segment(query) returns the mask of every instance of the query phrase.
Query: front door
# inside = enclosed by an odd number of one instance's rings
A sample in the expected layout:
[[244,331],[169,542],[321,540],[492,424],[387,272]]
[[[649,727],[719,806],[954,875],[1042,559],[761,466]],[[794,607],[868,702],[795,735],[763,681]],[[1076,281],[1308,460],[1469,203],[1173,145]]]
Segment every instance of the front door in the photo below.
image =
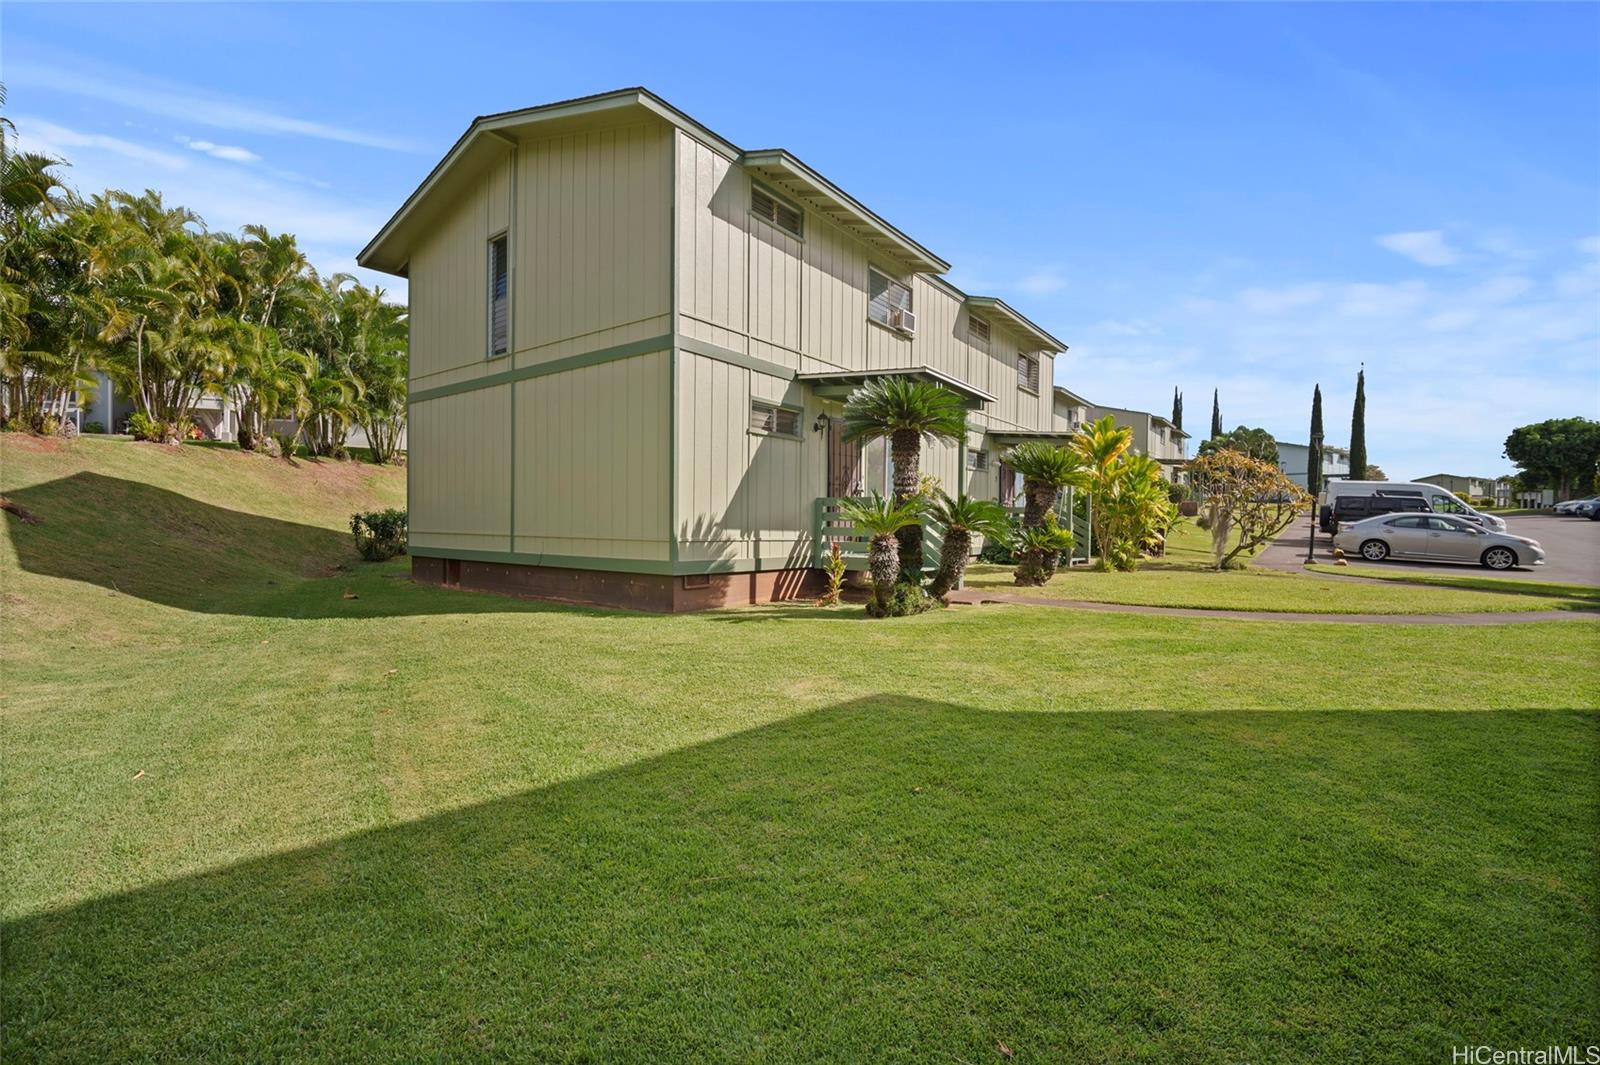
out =
[[843,439],[844,426],[842,418],[834,416],[829,418],[828,443],[828,481],[827,494],[831,497],[847,497],[859,495],[862,491],[863,459],[863,448],[858,440],[847,441]]

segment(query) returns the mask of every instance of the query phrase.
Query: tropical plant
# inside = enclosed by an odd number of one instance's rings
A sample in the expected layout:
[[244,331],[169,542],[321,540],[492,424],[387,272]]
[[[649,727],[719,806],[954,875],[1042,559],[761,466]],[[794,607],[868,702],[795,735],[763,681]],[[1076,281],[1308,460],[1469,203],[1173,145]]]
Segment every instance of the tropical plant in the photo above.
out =
[[1068,444],[1083,460],[1082,476],[1090,497],[1092,513],[1091,530],[1094,548],[1098,555],[1098,569],[1109,569],[1107,542],[1108,529],[1102,507],[1113,487],[1119,463],[1131,444],[1132,428],[1117,426],[1113,415],[1106,415],[1100,419],[1084,424]]
[[1165,532],[1175,520],[1176,508],[1170,499],[1159,462],[1147,455],[1123,455],[1095,500],[1095,514],[1102,530],[1101,557],[1105,568],[1126,571],[1135,570],[1142,555],[1162,549]]
[[843,585],[847,572],[847,561],[837,540],[829,542],[829,552],[824,561],[823,568],[827,584],[823,595],[819,601],[819,605],[830,607],[839,605]]
[[1069,486],[1083,486],[1087,481],[1084,458],[1081,452],[1070,447],[1053,445],[1042,441],[1027,441],[1013,448],[1004,459],[1007,466],[1022,475],[1025,502],[1023,524],[1029,528],[1043,525],[1046,516],[1055,510],[1062,488]]
[[1074,540],[1071,531],[1060,527],[1054,512],[1048,512],[1043,522],[1038,525],[1020,527],[1013,537],[1011,547],[1018,563],[1013,577],[1016,584],[1026,586],[1042,586],[1056,574],[1061,554],[1071,550]]
[[[897,374],[872,379],[854,391],[846,401],[843,414],[844,440],[887,439],[893,471],[894,502],[897,506],[906,504],[918,494],[922,442],[957,442],[965,437],[967,409],[962,396],[944,386]],[[899,536],[899,562],[906,579],[921,584],[922,542],[920,523],[907,522]]]
[[854,524],[856,534],[869,539],[869,571],[873,587],[873,598],[867,611],[877,617],[889,616],[891,596],[901,568],[897,532],[920,521],[926,508],[924,502],[916,497],[900,505],[874,491],[869,497],[844,499],[839,502],[839,514]]
[[930,595],[941,600],[952,590],[960,586],[971,552],[973,538],[981,535],[986,541],[1004,538],[1009,531],[1009,517],[1005,509],[995,502],[972,498],[964,494],[952,497],[941,491],[929,510],[929,517],[944,530],[939,564],[928,589]]
[[1221,570],[1233,564],[1238,557],[1271,541],[1295,519],[1296,515],[1310,508],[1313,498],[1290,479],[1276,464],[1257,459],[1237,450],[1224,448],[1196,458],[1189,467],[1191,478],[1205,500],[1205,527],[1211,532],[1216,569]]
[[84,200],[63,186],[54,159],[10,151],[11,126],[0,118],[0,389],[8,426],[36,431],[63,418],[73,394],[88,389],[92,369],[108,374],[161,439],[184,435],[206,394],[227,395],[239,416],[239,443],[246,448],[263,447],[271,421],[292,419],[313,455],[339,454],[352,425],[364,427],[375,462],[396,457],[406,411],[407,335],[405,310],[342,274],[320,279],[290,235],[246,225],[239,236],[208,231],[193,211],[166,203],[159,193],[110,190]]

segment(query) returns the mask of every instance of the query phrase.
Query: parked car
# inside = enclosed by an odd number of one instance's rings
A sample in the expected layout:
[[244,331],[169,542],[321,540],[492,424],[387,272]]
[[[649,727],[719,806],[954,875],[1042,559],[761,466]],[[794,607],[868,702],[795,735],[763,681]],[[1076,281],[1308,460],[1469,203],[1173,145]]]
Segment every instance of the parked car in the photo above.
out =
[[1342,528],[1333,538],[1334,545],[1347,555],[1373,562],[1395,559],[1476,563],[1494,570],[1505,570],[1519,565],[1530,566],[1544,564],[1545,552],[1538,541],[1485,529],[1461,517],[1437,514],[1405,513],[1370,518]]
[[1432,512],[1453,514],[1490,530],[1503,532],[1506,527],[1503,519],[1495,515],[1483,513],[1442,487],[1424,482],[1367,481],[1334,479],[1327,482],[1319,498],[1320,503],[1332,507],[1342,496],[1401,495],[1423,497]]
[[1590,507],[1600,501],[1600,496],[1589,497],[1567,500],[1556,504],[1553,511],[1558,515],[1587,515]]
[[1433,508],[1419,495],[1378,495],[1366,496],[1339,496],[1330,507],[1323,507],[1320,517],[1321,528],[1325,532],[1332,533],[1342,526],[1377,516],[1394,513],[1428,513]]

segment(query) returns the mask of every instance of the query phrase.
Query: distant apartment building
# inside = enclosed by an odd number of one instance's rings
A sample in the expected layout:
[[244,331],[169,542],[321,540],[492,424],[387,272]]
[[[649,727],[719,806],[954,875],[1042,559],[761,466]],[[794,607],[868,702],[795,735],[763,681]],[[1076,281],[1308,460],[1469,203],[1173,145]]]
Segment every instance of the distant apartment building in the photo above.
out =
[[[1436,473],[1416,478],[1417,482],[1437,485],[1450,491],[1459,497],[1474,502],[1484,499],[1492,499],[1495,506],[1509,506],[1513,500],[1514,490],[1511,479],[1507,477],[1494,478]],[[1539,493],[1529,493],[1531,497]]]
[[[1287,477],[1302,488],[1308,487],[1308,475],[1310,467],[1310,447],[1306,444],[1280,442],[1277,443],[1279,455],[1279,465]],[[1323,448],[1321,474],[1323,482],[1332,479],[1347,479],[1351,477],[1348,449],[1325,444]]]

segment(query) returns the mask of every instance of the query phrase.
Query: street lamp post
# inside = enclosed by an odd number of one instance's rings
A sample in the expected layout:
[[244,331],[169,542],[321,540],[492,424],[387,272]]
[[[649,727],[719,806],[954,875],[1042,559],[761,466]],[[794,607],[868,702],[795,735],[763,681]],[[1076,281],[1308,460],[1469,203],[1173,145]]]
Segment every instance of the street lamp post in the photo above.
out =
[[[1310,515],[1310,531],[1306,561],[1308,565],[1314,562],[1315,539],[1318,519],[1316,497],[1313,497],[1313,504]],[[1321,475],[1321,457],[1323,436],[1321,432],[1312,434],[1310,442],[1308,459],[1314,459],[1318,465],[1319,483],[1323,483],[1324,479]],[[1310,462],[1308,461],[1308,484],[1309,482]]]

